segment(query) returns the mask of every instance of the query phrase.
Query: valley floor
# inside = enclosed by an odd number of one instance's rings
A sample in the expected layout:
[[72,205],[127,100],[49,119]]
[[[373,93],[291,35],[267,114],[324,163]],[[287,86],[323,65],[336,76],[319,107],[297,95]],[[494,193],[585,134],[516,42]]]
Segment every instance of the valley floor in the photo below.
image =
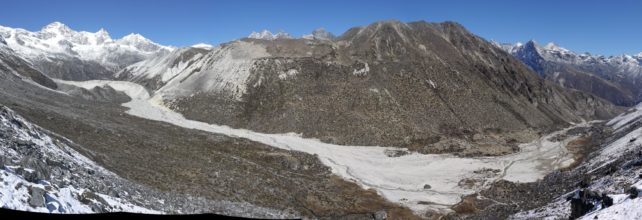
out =
[[87,89],[98,87],[109,86],[130,96],[132,100],[122,105],[128,108],[127,113],[134,116],[173,124],[182,127],[247,139],[281,149],[298,151],[316,155],[327,166],[331,168],[333,173],[368,189],[372,188],[389,200],[410,208],[419,214],[429,211],[452,212],[450,207],[460,202],[463,196],[475,193],[486,188],[495,181],[501,179],[517,182],[531,182],[536,181],[554,170],[570,166],[574,161],[574,157],[566,147],[569,142],[575,140],[577,136],[565,134],[573,128],[586,127],[591,123],[584,123],[544,136],[534,142],[520,145],[521,152],[504,156],[492,157],[464,158],[446,154],[426,154],[412,153],[400,148],[367,146],[343,146],[324,143],[317,140],[301,138],[298,134],[265,134],[243,129],[238,129],[186,119],[181,115],[164,107],[159,97],[151,97],[143,87],[135,83],[116,81],[90,81],[82,82],[58,81],[58,83],[78,86]]

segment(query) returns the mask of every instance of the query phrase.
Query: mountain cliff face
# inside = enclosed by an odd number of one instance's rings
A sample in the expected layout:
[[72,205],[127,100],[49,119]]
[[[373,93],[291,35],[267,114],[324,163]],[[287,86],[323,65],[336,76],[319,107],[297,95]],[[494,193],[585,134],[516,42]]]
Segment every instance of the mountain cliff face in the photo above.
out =
[[629,55],[613,56],[609,57],[601,56],[596,56],[589,54],[578,54],[550,43],[544,46],[540,45],[533,41],[530,41],[525,44],[512,44],[497,45],[521,60],[532,69],[537,72],[544,78],[561,86],[587,92],[610,101],[617,105],[630,106],[642,101],[642,88],[639,84],[642,83],[642,56],[638,55],[633,56]]
[[116,40],[112,39],[106,31],[102,29],[94,33],[73,30],[58,21],[43,27],[40,31],[32,32],[23,29],[0,26],[0,34],[7,46],[13,50],[22,57],[32,63],[34,67],[50,77],[71,80],[109,79],[118,71],[124,67],[142,60],[167,53],[174,48],[157,44],[137,34],[132,34]]
[[191,47],[177,49],[164,56],[159,56],[130,65],[117,73],[114,78],[118,79],[127,80],[138,83],[151,90],[156,90],[181,73],[188,72],[194,72],[200,69],[203,64],[196,63],[213,48]]
[[30,81],[51,89],[56,89],[57,85],[51,79],[32,67],[29,63],[17,55],[13,50],[8,47],[4,41],[4,40],[0,35],[0,72],[7,74],[6,76],[18,77],[22,77],[26,78]]
[[[467,152],[471,141],[504,146],[495,152],[483,152],[489,154],[512,152],[510,142],[526,138],[527,134],[587,119],[608,117],[617,112],[611,105],[596,97],[579,92],[566,90],[543,80],[516,59],[490,43],[470,33],[460,25],[452,22],[441,23],[384,21],[365,26],[353,28],[334,40],[309,38],[297,39],[276,38],[271,40],[246,38],[231,42],[198,56],[190,56],[192,49],[181,52],[192,59],[176,72],[158,71],[152,74],[148,71],[134,71],[130,68],[118,75],[140,82],[144,77],[159,100],[163,100],[166,105],[192,119],[273,133],[294,132],[333,143],[357,145],[385,145],[402,146],[423,152]],[[510,134],[501,139],[494,134]],[[166,69],[178,66],[166,64]]]

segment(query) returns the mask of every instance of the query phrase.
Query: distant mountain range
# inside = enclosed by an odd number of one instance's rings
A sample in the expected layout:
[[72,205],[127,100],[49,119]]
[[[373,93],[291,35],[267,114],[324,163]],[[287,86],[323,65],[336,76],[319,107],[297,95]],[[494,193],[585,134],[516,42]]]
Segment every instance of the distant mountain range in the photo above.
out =
[[163,46],[155,43],[138,34],[131,34],[116,40],[112,39],[106,30],[102,29],[94,33],[82,31],[75,31],[60,22],[55,22],[43,27],[40,31],[32,32],[18,28],[12,28],[0,26],[0,36],[11,49],[24,58],[32,63],[35,68],[52,77],[69,80],[110,79],[115,72],[131,64],[162,54],[168,53],[174,49],[173,47]]
[[630,106],[642,101],[642,53],[635,55],[603,56],[586,53],[579,54],[558,46],[552,43],[543,46],[538,44],[534,41],[529,41],[524,44],[520,43],[512,44],[494,44],[496,45],[519,59],[547,80],[554,82],[561,86],[575,89],[591,93],[608,100],[618,105]]

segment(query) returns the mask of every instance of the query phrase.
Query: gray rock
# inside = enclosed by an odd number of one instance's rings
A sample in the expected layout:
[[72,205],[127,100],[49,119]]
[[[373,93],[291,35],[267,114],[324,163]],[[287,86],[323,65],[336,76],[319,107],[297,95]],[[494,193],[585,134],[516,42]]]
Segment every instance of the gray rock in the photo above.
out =
[[24,179],[28,181],[33,183],[37,183],[40,180],[48,180],[49,174],[50,176],[50,171],[51,167],[49,167],[44,163],[40,160],[36,158],[27,158],[29,159],[22,160],[20,163],[21,166],[31,169],[33,171],[30,171],[22,170],[20,174],[24,177]]
[[629,190],[629,197],[632,199],[637,198],[639,195],[639,189],[638,189],[634,186],[632,186]]
[[385,150],[384,153],[389,157],[398,157],[403,156],[409,154],[409,152],[408,151],[400,150]]
[[431,189],[431,186],[429,184],[425,184],[423,188],[426,189]]
[[23,178],[28,181],[34,183],[36,183],[38,180],[37,173],[34,171],[24,171],[23,174]]
[[36,187],[29,187],[30,196],[29,201],[29,205],[35,208],[40,207],[44,207],[45,205],[45,200],[44,196],[45,192],[44,189]]
[[80,196],[80,200],[82,203],[90,205],[90,204],[97,204],[93,202],[94,201],[96,201],[98,203],[97,205],[101,207],[102,210],[103,209],[102,206],[107,206],[109,203],[106,201],[100,196],[94,193],[89,191],[84,191]]
[[374,219],[377,220],[383,220],[387,219],[387,212],[384,210],[379,210],[381,211],[377,211],[374,215]]

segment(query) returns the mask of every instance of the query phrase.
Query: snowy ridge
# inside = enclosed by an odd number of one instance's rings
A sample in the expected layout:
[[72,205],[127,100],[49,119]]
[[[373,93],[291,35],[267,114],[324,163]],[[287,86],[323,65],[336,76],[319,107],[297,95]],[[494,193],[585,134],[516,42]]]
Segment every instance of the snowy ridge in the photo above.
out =
[[[74,178],[87,178],[78,175],[78,173],[99,173],[105,177],[118,178],[115,174],[111,173],[69,147],[65,143],[52,138],[38,127],[28,122],[6,107],[0,107],[0,134],[7,135],[0,140],[0,185],[0,207],[12,209],[37,212],[64,213],[125,212],[152,213],[161,213],[161,212],[138,206],[118,198],[95,192],[82,186],[84,182],[76,185]],[[52,168],[63,165],[64,169]]]
[[319,29],[315,29],[311,34],[305,35],[302,36],[303,39],[314,40],[332,40],[336,38],[336,36],[330,32],[327,31],[323,28],[317,28]]
[[206,49],[210,49],[214,48],[214,46],[209,44],[201,43],[197,43],[199,44],[196,44],[189,47],[197,48]]
[[[561,142],[553,142],[549,140],[554,133],[532,143],[521,145],[521,153],[498,157],[462,158],[451,155],[428,155],[408,152],[399,148],[364,146],[343,146],[323,143],[315,139],[304,139],[295,134],[265,134],[243,129],[234,129],[229,127],[189,120],[165,107],[160,99],[155,96],[148,99],[149,95],[130,91],[144,91],[142,86],[134,84],[125,84],[131,88],[123,88],[121,82],[107,81],[93,81],[91,82],[72,82],[85,88],[115,84],[114,88],[133,95],[131,101],[122,105],[130,109],[126,113],[139,117],[170,123],[178,126],[247,139],[282,149],[299,151],[317,155],[323,164],[331,168],[333,173],[350,181],[354,181],[367,189],[374,189],[387,199],[408,207],[418,213],[428,210],[451,211],[448,207],[459,202],[462,196],[474,193],[482,189],[492,182],[501,178],[525,182],[535,181],[555,169],[563,167],[574,161],[563,145],[576,137],[570,137]],[[465,179],[474,180],[476,184],[470,187],[458,185],[460,181]],[[402,156],[390,156],[392,152],[401,152]]]
[[102,29],[94,33],[82,31],[78,32],[59,22],[54,22],[35,32],[31,32],[23,29],[6,27],[0,26],[0,35],[6,42],[8,46],[26,59],[32,61],[47,60],[51,57],[71,57],[89,61],[94,61],[114,71],[123,66],[151,57],[171,51],[173,47],[163,46],[155,43],[138,34],[131,34],[119,39],[115,40],[111,38],[108,32]]
[[294,38],[289,34],[281,31],[275,34],[267,30],[264,30],[260,32],[252,32],[248,37],[248,38],[257,39],[269,40],[284,39],[290,39]]
[[[296,39],[288,33],[280,31],[275,34],[267,30],[264,30],[260,32],[253,32],[246,38],[257,39],[267,40],[286,39]],[[312,33],[301,36],[301,39],[316,40],[333,40],[337,37],[330,32],[327,31],[323,28],[318,28],[314,30],[313,29]]]
[[543,58],[548,61],[584,66],[589,65],[605,65],[613,68],[617,71],[611,74],[621,74],[633,76],[642,76],[642,53],[635,55],[630,55],[626,54],[614,56],[593,55],[589,53],[584,53],[578,54],[565,48],[559,46],[551,42],[543,46],[532,40],[524,44],[520,43],[510,44],[501,44],[494,42],[495,45],[511,54],[515,55],[523,53],[528,53],[529,47],[533,46],[537,53]]

